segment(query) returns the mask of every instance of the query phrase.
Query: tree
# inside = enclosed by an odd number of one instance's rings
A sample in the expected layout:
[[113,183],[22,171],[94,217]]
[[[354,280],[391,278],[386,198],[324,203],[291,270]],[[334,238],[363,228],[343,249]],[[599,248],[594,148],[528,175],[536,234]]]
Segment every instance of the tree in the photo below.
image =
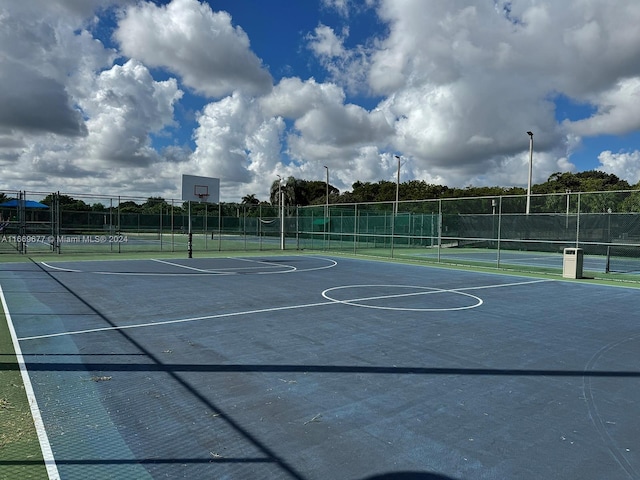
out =
[[141,206],[132,201],[123,201],[125,202],[120,202],[118,209],[120,213],[140,213],[141,207]]
[[371,182],[364,182],[356,181],[352,186],[353,192],[353,196],[356,202],[370,202],[379,201],[378,196],[380,188],[380,181],[376,184],[372,184]]
[[162,212],[166,212],[170,209],[170,205],[166,202],[164,198],[160,197],[149,197],[146,202],[141,205],[140,208],[141,213],[152,214],[158,214]]
[[83,201],[75,199],[70,196],[62,194],[53,194],[53,193],[46,196],[41,202],[42,203],[51,207],[54,203],[56,196],[58,201],[58,204],[61,210],[74,211],[91,211],[93,208]]
[[616,175],[595,170],[576,173],[566,172],[565,173],[557,172],[552,174],[545,183],[532,186],[533,193],[564,193],[568,191],[575,192],[588,192],[614,190],[627,190],[631,188],[628,182],[619,179]]
[[[285,201],[285,205],[294,206],[304,206],[312,204],[324,204],[326,201],[326,191],[327,187],[326,182],[301,180],[290,176],[283,185],[277,180],[272,183],[270,190],[270,200],[272,205],[279,205],[278,192],[284,192]],[[339,194],[339,190],[335,187],[329,185],[329,194]]]
[[640,212],[640,191],[638,192],[634,192],[624,199],[619,208],[621,212]]
[[241,203],[242,205],[255,206],[260,204],[260,201],[256,198],[255,194],[249,194],[244,196],[243,195]]

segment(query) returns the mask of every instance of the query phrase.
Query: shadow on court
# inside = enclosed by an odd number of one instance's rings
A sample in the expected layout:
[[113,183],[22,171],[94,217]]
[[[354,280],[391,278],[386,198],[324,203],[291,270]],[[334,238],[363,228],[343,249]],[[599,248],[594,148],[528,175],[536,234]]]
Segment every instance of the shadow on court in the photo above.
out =
[[[504,376],[527,377],[533,376],[550,377],[580,377],[640,378],[640,371],[562,370],[530,369],[442,368],[414,367],[377,367],[338,365],[275,365],[243,364],[210,365],[196,364],[169,364],[165,363],[141,364],[106,362],[102,363],[98,362],[69,363],[59,362],[51,363],[29,363],[29,370],[35,372],[107,371],[116,372],[152,372],[175,373],[185,372],[200,373],[316,373],[400,375],[491,376],[499,377]],[[0,370],[18,370],[17,364],[0,364]],[[56,355],[38,354],[33,356],[41,360],[47,357]],[[95,356],[108,357],[112,354],[91,354]],[[60,358],[73,356],[68,354],[59,354]],[[132,355],[145,357],[149,354],[134,354]],[[23,355],[28,361],[30,355]],[[128,353],[121,356],[133,356]]]
[[362,480],[457,480],[452,477],[447,476],[443,475],[425,472],[414,472],[407,471],[403,472],[389,473],[379,475],[375,475]]

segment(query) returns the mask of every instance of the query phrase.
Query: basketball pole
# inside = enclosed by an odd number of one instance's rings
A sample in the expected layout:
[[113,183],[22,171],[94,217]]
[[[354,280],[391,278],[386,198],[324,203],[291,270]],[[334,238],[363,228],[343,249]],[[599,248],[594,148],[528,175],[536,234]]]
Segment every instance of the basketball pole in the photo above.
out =
[[191,202],[189,199],[188,204],[188,258],[192,258],[192,230],[191,209]]

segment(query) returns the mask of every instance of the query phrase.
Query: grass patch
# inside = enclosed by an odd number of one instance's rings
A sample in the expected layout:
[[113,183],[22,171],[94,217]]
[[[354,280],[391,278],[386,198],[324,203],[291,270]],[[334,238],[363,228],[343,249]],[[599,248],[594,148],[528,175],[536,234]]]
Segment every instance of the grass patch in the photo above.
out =
[[16,479],[37,480],[48,478],[34,424],[18,365],[5,316],[0,305],[0,455],[0,480],[12,480]]

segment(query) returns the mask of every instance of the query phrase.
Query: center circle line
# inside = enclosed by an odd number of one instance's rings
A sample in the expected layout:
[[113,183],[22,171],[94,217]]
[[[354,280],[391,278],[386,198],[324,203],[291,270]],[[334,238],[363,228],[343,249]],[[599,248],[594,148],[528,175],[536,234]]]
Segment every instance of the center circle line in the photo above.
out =
[[[481,298],[471,294],[457,290],[445,289],[441,289],[434,287],[430,287],[407,285],[350,285],[330,288],[323,291],[322,296],[330,301],[364,308],[368,308],[384,310],[407,311],[423,311],[427,312],[450,311],[456,311],[474,308],[481,306],[484,302]],[[392,307],[369,305],[360,302],[370,300],[375,300],[413,296],[438,294],[439,293],[451,293],[471,298],[477,301],[473,304],[459,307],[437,308],[422,308]],[[342,300],[330,296],[328,292],[353,288],[371,288],[369,287],[386,288],[409,288],[427,290],[429,291],[400,294],[394,294],[357,298]]]

